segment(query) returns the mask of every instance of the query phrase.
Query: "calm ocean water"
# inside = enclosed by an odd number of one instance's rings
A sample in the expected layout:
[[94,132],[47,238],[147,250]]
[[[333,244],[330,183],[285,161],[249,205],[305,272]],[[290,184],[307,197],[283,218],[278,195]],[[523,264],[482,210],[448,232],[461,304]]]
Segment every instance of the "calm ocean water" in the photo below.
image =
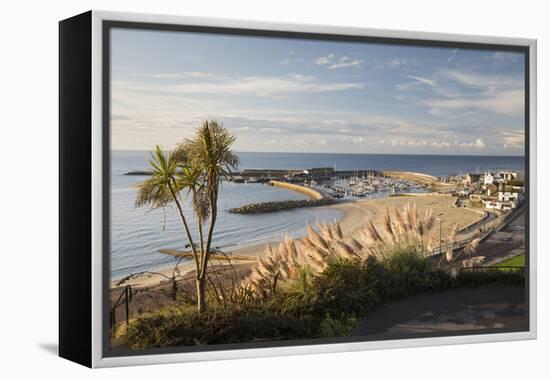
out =
[[440,155],[400,155],[378,154],[320,154],[298,153],[285,154],[277,153],[252,153],[240,152],[241,168],[264,168],[268,169],[285,168],[293,169],[319,167],[334,167],[338,170],[359,170],[364,169],[414,171],[439,176],[443,176],[468,172],[472,173],[483,172],[487,170],[506,169],[524,171],[524,157],[514,156],[462,156]]
[[[147,177],[141,176],[124,176],[127,171],[147,169],[147,151],[113,151],[111,161],[112,170],[111,187],[111,278],[119,278],[131,273],[170,266],[175,259],[157,252],[162,248],[184,249],[181,226],[175,210],[169,207],[165,211],[134,207],[136,192],[135,185]],[[306,222],[330,222],[341,217],[341,211],[316,208],[295,209],[290,212],[280,212],[250,216],[227,213],[227,209],[249,203],[306,198],[301,194],[260,184],[239,184],[225,183],[220,194],[219,211],[213,244],[229,251],[238,247],[281,238],[287,233],[293,237],[303,236]],[[488,156],[385,155],[274,153],[250,153],[240,152],[241,169],[254,168],[277,169],[306,169],[314,167],[335,167],[339,170],[371,169],[416,171],[431,174],[436,176],[497,169],[524,170],[524,157]],[[185,214],[192,214],[190,207],[186,203]],[[196,224],[190,215],[191,226],[196,230]]]

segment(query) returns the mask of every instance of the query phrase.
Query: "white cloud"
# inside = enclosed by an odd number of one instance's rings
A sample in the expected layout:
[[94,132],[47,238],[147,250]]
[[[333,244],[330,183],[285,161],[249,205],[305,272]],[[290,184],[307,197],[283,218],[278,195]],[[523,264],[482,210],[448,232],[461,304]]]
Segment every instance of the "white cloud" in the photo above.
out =
[[260,131],[263,132],[269,133],[278,134],[283,132],[283,129],[279,128],[265,127],[264,128],[260,128]]
[[[438,118],[418,116],[407,112],[390,113],[386,110],[369,110],[368,100],[364,108],[348,111],[338,108],[321,108],[314,104],[308,104],[313,108],[303,108],[309,103],[294,100],[306,98],[308,93],[323,93],[363,89],[367,84],[345,79],[335,82],[319,77],[293,74],[278,76],[228,76],[196,71],[166,74],[149,75],[132,76],[130,80],[113,82],[113,146],[120,148],[149,148],[156,143],[169,146],[190,135],[203,119],[216,118],[237,134],[238,140],[236,148],[240,150],[291,151],[315,152],[326,142],[326,152],[419,153],[494,153],[498,151],[521,152],[524,138],[523,132],[514,132],[516,119],[508,116],[516,116],[523,111],[523,85],[510,77],[446,70],[431,74],[419,73],[397,76],[413,89],[423,91],[409,96],[413,112],[425,110]],[[340,62],[358,65],[348,56],[337,57],[331,54],[324,57],[329,61],[318,65],[327,68]],[[256,103],[246,96],[266,96],[277,100],[271,102],[263,98]],[[487,117],[486,111],[502,115],[502,122]],[[279,99],[290,97],[291,106]]]
[[433,87],[437,85],[435,81],[423,77],[410,75],[402,75],[416,81]]
[[[281,64],[286,66],[294,64],[302,63],[306,61],[306,59],[301,57],[297,57],[291,56],[293,57],[289,57],[278,60],[277,63]],[[295,54],[290,54],[293,55]]]
[[393,59],[388,59],[382,64],[377,67],[378,68],[397,68],[405,66],[419,66],[421,62],[419,59],[411,58],[391,58]]
[[437,84],[434,80],[423,77],[412,75],[401,75],[414,81],[411,82],[401,83],[396,86],[397,90],[402,91],[407,91],[413,89],[417,89],[422,86],[426,85],[431,87],[435,87],[438,85]]
[[350,67],[359,67],[363,64],[362,60],[353,59],[349,57],[345,56],[343,57],[342,57],[336,62],[327,67],[329,68],[327,69],[334,69]]
[[474,109],[490,111],[497,114],[510,116],[523,114],[524,108],[524,90],[514,90],[510,91],[499,92],[487,97],[479,98],[446,99],[440,100],[429,100],[426,102],[431,108],[430,113],[434,115],[442,115],[444,110],[465,110]]
[[437,76],[441,78],[451,80],[467,87],[481,89],[484,94],[490,94],[500,89],[523,89],[524,84],[523,80],[503,75],[492,75],[469,72],[464,72],[456,70],[443,70],[437,73]]
[[523,130],[522,131],[504,132],[502,134],[502,138],[503,142],[505,145],[510,147],[517,146],[523,147],[525,142],[525,134]]
[[459,144],[460,147],[465,148],[471,149],[472,148],[479,149],[483,149],[487,147],[487,146],[483,140],[479,138],[472,142],[463,142]]
[[314,60],[314,63],[318,65],[326,65],[331,64],[332,61],[335,56],[333,55],[335,54],[329,54],[328,56],[320,57]]
[[[429,106],[428,113],[434,116],[456,119],[476,115],[481,112],[489,112],[504,116],[522,116],[524,111],[524,98],[525,94],[523,81],[511,76],[483,74],[456,70],[441,70],[428,77],[416,75],[401,75],[413,81],[397,84],[396,89],[401,92],[412,91],[422,91],[425,95],[423,100],[416,96],[397,96],[398,101],[407,102],[417,106]],[[432,95],[428,95],[430,90]]]
[[520,62],[523,57],[522,53],[502,51],[497,51],[481,59],[491,62],[493,66],[498,67],[504,66],[510,64],[516,64]]
[[142,76],[149,76],[154,78],[163,79],[174,79],[197,78],[206,78],[211,77],[214,75],[213,74],[205,72],[193,71],[188,71],[190,72],[172,73],[160,73],[148,75],[143,75],[137,74],[135,75]]
[[478,148],[485,148],[486,146],[486,145],[481,139],[477,139],[474,143],[474,146]]
[[328,55],[314,59],[314,63],[321,66],[327,66],[328,69],[335,69],[351,67],[361,67],[364,62],[363,60],[355,59],[347,56],[343,56],[339,58],[334,55],[332,53]]
[[299,93],[320,93],[361,89],[365,87],[365,83],[349,82],[324,82],[312,76],[293,75],[279,76],[250,76],[231,78],[211,75],[207,80],[196,82],[181,82],[161,84],[157,83],[113,81],[113,86],[118,90],[146,93],[161,93],[177,95],[196,94],[223,95],[252,95],[270,97],[279,97]]

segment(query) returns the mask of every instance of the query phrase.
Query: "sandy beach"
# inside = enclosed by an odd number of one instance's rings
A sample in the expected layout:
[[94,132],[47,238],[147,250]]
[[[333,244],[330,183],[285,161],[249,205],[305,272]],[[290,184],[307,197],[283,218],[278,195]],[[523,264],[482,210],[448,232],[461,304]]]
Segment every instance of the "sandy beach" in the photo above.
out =
[[[391,210],[396,207],[402,207],[408,204],[417,206],[421,214],[427,209],[431,208],[435,217],[441,219],[442,234],[446,234],[456,223],[460,227],[476,221],[482,217],[481,213],[470,209],[453,207],[456,199],[450,196],[430,195],[420,196],[399,196],[382,198],[357,200],[338,203],[327,207],[338,209],[342,211],[343,215],[340,221],[342,229],[345,235],[354,236],[365,224],[368,220],[372,220],[375,225],[381,225],[387,208]],[[144,275],[125,282],[135,287],[148,287],[157,285],[167,280],[159,275]],[[261,244],[226,250],[234,255],[253,256],[262,256],[268,243]],[[194,270],[193,264],[185,264],[180,270],[181,276]],[[167,276],[172,276],[172,268],[157,271]],[[117,281],[113,281],[111,286],[115,287]],[[250,265],[250,262],[237,264]],[[276,245],[279,242],[271,242]]]

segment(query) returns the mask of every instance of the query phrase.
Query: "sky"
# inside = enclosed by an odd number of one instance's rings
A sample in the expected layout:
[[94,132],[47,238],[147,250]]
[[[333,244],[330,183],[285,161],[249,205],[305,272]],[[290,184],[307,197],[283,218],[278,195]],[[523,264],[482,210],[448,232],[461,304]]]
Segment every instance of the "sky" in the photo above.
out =
[[157,143],[167,150],[191,135],[204,119],[217,119],[236,135],[235,151],[423,154],[476,155],[524,155],[524,55],[512,52],[398,45],[222,35],[214,34],[123,29],[113,29],[111,37],[111,145],[113,149],[151,150]]

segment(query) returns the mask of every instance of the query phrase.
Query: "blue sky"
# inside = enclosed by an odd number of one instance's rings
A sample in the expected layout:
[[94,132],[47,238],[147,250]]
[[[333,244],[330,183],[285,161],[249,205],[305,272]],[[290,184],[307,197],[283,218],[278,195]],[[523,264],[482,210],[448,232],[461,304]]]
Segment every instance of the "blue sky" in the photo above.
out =
[[150,149],[157,143],[168,149],[190,135],[203,119],[217,119],[237,135],[236,151],[447,154],[482,155],[522,155],[524,151],[524,63],[522,54],[506,52],[306,40],[215,35],[209,34],[113,29],[112,34],[112,148],[117,149]]

